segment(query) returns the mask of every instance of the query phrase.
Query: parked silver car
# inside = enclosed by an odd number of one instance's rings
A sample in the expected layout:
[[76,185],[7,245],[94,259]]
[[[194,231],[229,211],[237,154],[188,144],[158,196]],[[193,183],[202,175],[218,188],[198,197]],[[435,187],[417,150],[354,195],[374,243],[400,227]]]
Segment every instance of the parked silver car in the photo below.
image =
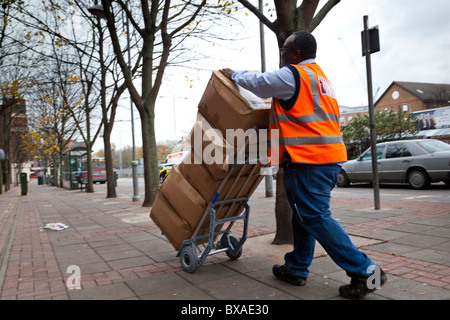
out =
[[[431,182],[437,182],[442,181],[450,186],[450,145],[444,142],[433,139],[425,139],[421,140],[414,140],[394,141],[377,144],[376,149],[378,168],[379,183],[407,183],[414,189],[420,189],[427,188]],[[342,187],[346,187],[355,182],[372,182],[372,172],[371,151],[370,148],[355,160],[351,160],[345,163],[342,168],[337,180],[337,186]]]

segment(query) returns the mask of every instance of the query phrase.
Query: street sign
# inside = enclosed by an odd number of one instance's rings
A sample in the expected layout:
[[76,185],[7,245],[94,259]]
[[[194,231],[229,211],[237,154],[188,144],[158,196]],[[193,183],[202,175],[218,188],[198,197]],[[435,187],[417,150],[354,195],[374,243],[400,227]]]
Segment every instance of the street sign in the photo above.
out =
[[[365,30],[361,32],[362,45],[362,56],[364,56],[368,53],[374,53],[380,51],[379,31],[378,26],[376,26],[366,30]],[[367,32],[369,35],[369,48],[366,48],[366,41],[365,36]]]

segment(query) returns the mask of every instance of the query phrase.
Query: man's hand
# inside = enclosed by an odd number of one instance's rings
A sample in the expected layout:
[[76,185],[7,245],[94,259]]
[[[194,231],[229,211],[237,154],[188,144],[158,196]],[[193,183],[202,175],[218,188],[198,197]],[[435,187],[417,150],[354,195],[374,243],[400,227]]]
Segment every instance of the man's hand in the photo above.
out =
[[225,76],[231,80],[232,80],[232,75],[235,71],[231,69],[227,68],[223,69],[220,69],[220,72]]

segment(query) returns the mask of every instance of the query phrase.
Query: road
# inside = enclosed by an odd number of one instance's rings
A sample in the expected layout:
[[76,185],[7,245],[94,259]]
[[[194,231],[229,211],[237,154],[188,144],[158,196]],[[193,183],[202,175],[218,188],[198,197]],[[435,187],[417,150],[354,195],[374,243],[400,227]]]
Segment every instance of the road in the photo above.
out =
[[[438,183],[436,184],[431,184],[430,189],[420,190],[413,190],[406,184],[380,184],[380,199],[401,200],[415,200],[449,202],[450,204],[450,188],[443,183]],[[374,198],[374,192],[372,186],[369,184],[355,184],[345,188],[335,187],[332,192],[332,197],[361,198],[366,198],[370,200]],[[133,182],[131,177],[120,177],[118,181],[117,193],[119,197],[132,197],[133,193]],[[144,196],[144,182],[143,178],[139,178],[139,189],[141,200]],[[95,184],[94,186],[95,192],[106,192],[106,185]],[[264,181],[258,186],[258,191],[264,191],[265,186]],[[273,188],[275,193],[276,185],[276,181],[274,180]]]
[[[447,202],[450,202],[450,189],[445,183],[440,183],[436,184],[431,184],[430,188],[422,190],[416,190],[412,189],[406,184],[381,184],[379,190],[381,199],[400,200],[415,200]],[[331,196],[338,197],[363,198],[374,199],[374,190],[370,184],[355,184],[345,188],[335,187]]]

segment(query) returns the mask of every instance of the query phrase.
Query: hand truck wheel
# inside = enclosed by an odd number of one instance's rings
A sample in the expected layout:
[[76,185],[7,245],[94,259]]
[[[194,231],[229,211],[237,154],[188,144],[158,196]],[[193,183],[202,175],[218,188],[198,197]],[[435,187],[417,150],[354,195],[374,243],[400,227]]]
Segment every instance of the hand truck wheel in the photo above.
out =
[[228,249],[226,252],[227,256],[232,260],[236,260],[241,256],[242,252],[242,247],[241,247],[238,249],[236,249],[239,243],[239,241],[236,237],[232,236],[229,236],[231,245],[232,245],[234,249],[233,250],[230,246],[229,248],[228,245],[227,237],[225,236],[221,238],[221,245],[223,248],[228,247]]
[[189,246],[189,245],[183,247],[180,252],[180,261],[183,268],[186,272],[192,273],[197,269],[198,265],[198,256],[196,250],[194,246]]

